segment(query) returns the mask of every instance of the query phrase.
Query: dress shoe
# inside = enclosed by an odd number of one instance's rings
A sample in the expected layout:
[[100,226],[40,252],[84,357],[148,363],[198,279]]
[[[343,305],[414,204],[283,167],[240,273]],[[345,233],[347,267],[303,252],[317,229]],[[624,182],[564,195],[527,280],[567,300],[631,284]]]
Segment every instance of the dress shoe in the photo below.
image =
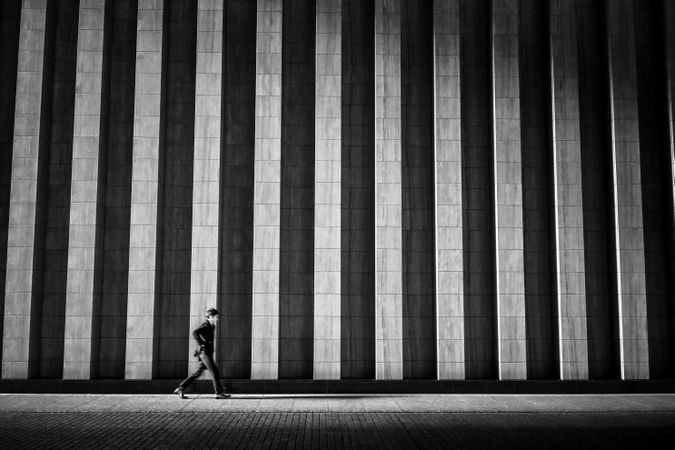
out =
[[188,398],[184,393],[182,389],[178,388],[177,388],[172,392],[177,395],[182,399],[186,399]]
[[229,394],[224,393],[220,393],[215,396],[215,399],[226,399],[231,397],[231,395]]

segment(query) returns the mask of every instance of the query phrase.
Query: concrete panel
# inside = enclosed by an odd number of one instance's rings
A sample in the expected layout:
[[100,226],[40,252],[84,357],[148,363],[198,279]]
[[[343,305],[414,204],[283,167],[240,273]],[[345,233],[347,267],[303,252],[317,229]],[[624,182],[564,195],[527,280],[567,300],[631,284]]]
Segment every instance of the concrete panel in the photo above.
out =
[[376,379],[401,379],[403,358],[402,351],[402,238],[401,123],[401,10],[400,0],[375,0],[375,282]]
[[607,3],[606,15],[607,19],[608,66],[610,81],[611,151],[614,208],[613,212],[616,261],[616,282],[619,322],[620,370],[622,379],[643,379],[649,377],[649,357],[648,346],[643,218],[638,117],[634,18],[632,0],[618,0]]
[[[223,34],[223,3],[201,0],[198,2],[197,27],[196,77],[207,75],[212,78],[213,83],[198,85],[195,90],[193,190],[192,203],[192,237],[189,329],[185,333],[189,337],[192,329],[200,325],[208,308],[219,307],[218,302],[220,201],[221,127]],[[213,130],[207,130],[206,124],[213,121]],[[211,216],[216,220],[204,220]],[[191,350],[187,357],[191,357]]]
[[492,4],[492,46],[493,96],[494,206],[496,255],[497,332],[498,346],[497,350],[499,379],[524,379],[527,375],[526,361],[524,267],[522,167],[520,116],[519,56],[518,45],[518,2],[503,0],[495,0]]
[[[434,30],[434,67],[435,175],[436,215],[436,293],[437,379],[465,379],[464,326],[464,267],[462,241],[463,226],[462,203],[462,175],[460,61],[460,0],[448,1],[435,0],[433,4]],[[445,137],[442,130],[457,129],[456,135]]]
[[[27,378],[37,372],[35,367],[39,349],[38,345],[41,310],[41,264],[43,248],[37,235],[43,226],[39,210],[44,207],[38,184],[44,184],[44,168],[46,140],[45,134],[50,120],[48,88],[44,92],[45,60],[50,57],[48,34],[47,4],[34,4],[26,0],[22,4],[17,66],[31,70],[20,70],[17,74],[17,86],[31,86],[17,91],[15,107],[14,143],[8,233],[3,339],[2,378]],[[35,79],[36,83],[29,83],[29,79]]]
[[281,171],[281,90],[282,78],[281,47],[269,46],[265,43],[281,39],[283,16],[283,2],[279,0],[258,0],[257,5],[258,22],[256,44],[255,178],[254,185],[253,237],[252,324],[251,379],[278,379],[279,337],[279,282],[280,234],[275,232],[281,225],[280,197]]
[[160,128],[161,102],[160,94],[162,85],[164,1],[139,0],[137,18],[136,75],[130,224],[128,292],[125,373],[125,379],[151,379],[154,374],[153,346],[155,335],[155,323],[157,290],[157,244],[162,240],[158,233],[158,206],[160,187]]
[[556,284],[558,315],[558,353],[561,379],[588,379],[588,350],[586,326],[586,303],[584,245],[582,173],[578,67],[577,47],[568,43],[577,41],[575,0],[552,0],[550,6],[551,54],[552,68],[551,73],[553,150],[556,260]]
[[[342,3],[329,0],[319,0],[316,4],[316,38],[315,51],[318,62],[320,56],[331,59],[330,64],[316,65],[315,110],[315,211],[326,211],[326,218],[315,217],[314,244],[314,314],[313,379],[340,379],[341,343],[340,325],[341,309],[341,215],[342,143],[341,136],[330,131],[341,129],[342,75]],[[329,79],[332,88],[324,88]],[[340,68],[336,72],[333,67]]]
[[[106,124],[108,87],[104,73],[107,48],[104,27],[110,8],[110,2],[93,3],[81,2],[79,10],[77,56],[76,91],[74,111],[73,166],[71,177],[70,223],[68,246],[68,270],[66,296],[63,379],[88,379],[96,376],[99,343],[101,279],[100,254],[102,250],[103,211],[105,195],[105,165],[107,153],[107,133],[101,129],[101,123]],[[96,63],[90,65],[83,62],[89,59]],[[90,166],[96,170],[89,171]],[[87,164],[79,164],[80,160]]]

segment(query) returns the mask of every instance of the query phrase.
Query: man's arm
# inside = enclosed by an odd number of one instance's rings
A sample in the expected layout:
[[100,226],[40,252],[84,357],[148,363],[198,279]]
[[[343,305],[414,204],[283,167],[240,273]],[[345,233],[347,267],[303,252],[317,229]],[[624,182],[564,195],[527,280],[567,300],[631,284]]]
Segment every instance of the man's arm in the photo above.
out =
[[192,332],[194,338],[200,346],[201,347],[205,346],[206,344],[206,340],[203,336],[204,331],[206,331],[207,324],[203,323],[196,329]]

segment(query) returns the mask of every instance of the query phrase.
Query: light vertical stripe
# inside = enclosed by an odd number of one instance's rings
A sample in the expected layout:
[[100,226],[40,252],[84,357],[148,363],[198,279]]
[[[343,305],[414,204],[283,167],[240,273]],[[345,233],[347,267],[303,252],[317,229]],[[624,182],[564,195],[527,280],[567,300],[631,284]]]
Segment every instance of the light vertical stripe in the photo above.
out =
[[258,0],[257,8],[256,64],[255,147],[253,234],[252,334],[251,379],[278,379],[280,255],[281,147],[282,28],[283,14],[283,0]]
[[199,0],[197,18],[194,152],[193,178],[190,313],[190,331],[198,326],[203,320],[207,309],[218,306],[220,199],[221,132],[223,21],[223,3],[210,0]]
[[107,131],[101,129],[102,118],[107,118],[107,112],[101,109],[107,105],[104,66],[106,10],[110,8],[110,1],[80,0],[79,11],[77,53],[76,92],[74,108],[72,170],[66,298],[66,306],[63,379],[87,379],[96,376],[96,361],[98,350],[100,326],[101,265],[96,261],[101,259],[104,220],[105,196],[105,167],[107,156]]
[[435,169],[436,239],[436,294],[438,379],[465,379],[464,329],[464,285],[462,211],[462,167],[460,73],[460,39],[459,0],[435,0],[433,5],[434,29],[434,71]]
[[341,356],[340,342],[341,312],[341,115],[341,2],[332,0],[316,0],[316,74],[315,139],[315,192],[314,311],[314,379],[339,379]]
[[575,0],[550,0],[550,22],[551,80],[554,181],[554,207],[558,324],[560,379],[588,379],[588,353],[586,309],[583,215],[583,203],[581,157],[578,58],[576,45],[569,45],[569,41],[577,43]]
[[130,227],[128,294],[125,375],[126,379],[151,379],[153,375],[153,365],[154,324],[156,311],[157,265],[158,221],[160,194],[160,129],[162,84],[164,0],[138,0],[135,92]]
[[494,182],[496,249],[497,341],[498,373],[499,379],[525,379],[527,375],[526,360],[526,334],[524,270],[523,215],[522,156],[521,150],[519,56],[518,44],[519,22],[518,3],[510,0],[492,0],[492,61],[493,83]]
[[42,112],[51,105],[44,105],[45,63],[47,48],[47,2],[35,2],[24,0],[22,4],[18,54],[11,185],[9,214],[2,357],[2,378],[28,378],[37,354],[31,347],[38,346],[41,310],[40,261],[44,250],[43,245],[39,245],[41,229],[40,210],[47,207],[40,203],[40,192],[44,175],[46,156],[43,151],[48,142],[43,136],[46,127],[50,126],[49,115]]
[[401,34],[400,0],[375,0],[375,258],[375,299],[376,379],[402,379],[402,207],[401,140]]

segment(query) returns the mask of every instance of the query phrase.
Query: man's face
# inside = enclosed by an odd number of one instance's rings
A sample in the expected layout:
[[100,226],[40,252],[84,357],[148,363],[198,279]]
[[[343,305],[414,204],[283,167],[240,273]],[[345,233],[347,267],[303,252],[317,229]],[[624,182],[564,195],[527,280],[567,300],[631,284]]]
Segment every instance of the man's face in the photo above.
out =
[[209,316],[208,319],[209,320],[211,324],[215,326],[217,323],[219,318],[218,315],[214,315],[216,316]]

